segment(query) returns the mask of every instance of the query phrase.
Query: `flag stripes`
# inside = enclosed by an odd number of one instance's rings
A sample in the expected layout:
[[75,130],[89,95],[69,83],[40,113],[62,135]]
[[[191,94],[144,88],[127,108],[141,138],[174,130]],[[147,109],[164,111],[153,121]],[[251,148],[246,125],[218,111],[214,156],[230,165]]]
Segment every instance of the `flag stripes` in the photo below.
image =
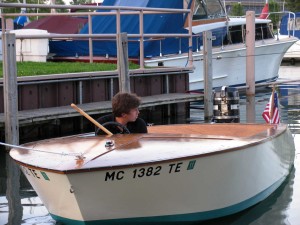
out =
[[276,92],[272,92],[272,94],[270,98],[269,102],[266,106],[262,114],[262,116],[267,123],[276,124],[277,124],[280,122],[280,118],[278,106],[278,97]]

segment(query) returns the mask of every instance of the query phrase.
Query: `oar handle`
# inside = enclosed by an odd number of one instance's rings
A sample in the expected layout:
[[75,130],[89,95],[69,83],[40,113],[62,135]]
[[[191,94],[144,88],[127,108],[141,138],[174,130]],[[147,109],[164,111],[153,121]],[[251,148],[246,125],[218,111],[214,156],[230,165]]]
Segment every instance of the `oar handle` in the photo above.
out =
[[81,109],[78,107],[73,103],[71,105],[72,109],[73,108],[77,111],[82,115],[85,117],[96,126],[106,133],[106,134],[110,135],[114,135],[112,133],[99,123],[86,113]]

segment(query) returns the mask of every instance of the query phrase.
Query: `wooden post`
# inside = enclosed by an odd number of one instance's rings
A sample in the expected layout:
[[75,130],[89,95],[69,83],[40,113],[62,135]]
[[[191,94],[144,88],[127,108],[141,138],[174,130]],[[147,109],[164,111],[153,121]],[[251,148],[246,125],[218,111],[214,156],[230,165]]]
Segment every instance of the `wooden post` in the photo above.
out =
[[3,56],[3,60],[4,88],[3,86],[4,94],[4,105],[5,127],[5,139],[6,143],[17,145],[19,144],[19,135],[18,112],[18,94],[17,77],[16,53],[15,34],[5,33],[4,35]]
[[253,11],[247,11],[246,14],[246,84],[248,87],[246,90],[246,95],[255,95],[255,12]]
[[[90,63],[93,63],[93,41],[91,37],[89,39],[89,59]],[[91,15],[88,15],[88,27],[89,35],[93,34],[92,33],[92,19]]]
[[211,119],[213,115],[212,96],[212,32],[210,31],[206,31],[204,32],[203,33],[203,54],[204,74],[204,118],[206,121]]
[[[18,145],[19,143],[19,134],[18,113],[17,84],[16,61],[15,34],[6,33],[2,35],[3,47],[3,72],[4,107],[5,129],[5,142],[9,144]],[[7,179],[7,186],[6,195],[8,202],[9,210],[8,223],[9,225],[20,224],[22,219],[23,211],[21,203],[21,199],[19,194],[20,186],[20,170],[18,165],[7,154],[6,157]]]
[[247,11],[246,14],[246,85],[248,86],[246,89],[247,104],[246,105],[246,122],[249,123],[254,123],[255,121],[255,12],[253,11]]
[[255,107],[255,95],[249,95],[247,96],[246,97],[246,122],[249,123],[255,123],[255,114],[256,116]]
[[[56,4],[56,0],[50,0],[50,5],[55,5]],[[54,14],[56,13],[56,8],[51,8],[51,11],[50,12]]]
[[139,16],[139,25],[140,41],[140,69],[144,69],[144,36],[143,38],[144,34],[144,21],[143,10],[141,10]]
[[188,19],[189,35],[190,35],[189,38],[189,44],[188,59],[189,63],[188,64],[189,67],[193,67],[193,47],[192,49],[193,44],[192,41],[193,37],[192,34],[193,36],[192,29],[192,17],[193,15],[190,11],[188,14]]
[[119,84],[119,91],[122,92],[130,92],[130,82],[129,73],[128,54],[128,44],[127,33],[120,33],[122,34],[117,34],[117,38],[118,58],[118,64]]

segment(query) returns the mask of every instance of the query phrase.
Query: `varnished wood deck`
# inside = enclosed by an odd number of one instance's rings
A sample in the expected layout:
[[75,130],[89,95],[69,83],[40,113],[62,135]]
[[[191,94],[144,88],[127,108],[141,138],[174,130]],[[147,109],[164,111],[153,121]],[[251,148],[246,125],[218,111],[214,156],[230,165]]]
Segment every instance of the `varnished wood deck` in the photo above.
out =
[[[150,164],[154,162],[172,161],[174,160],[199,157],[206,157],[217,154],[222,154],[247,149],[251,146],[255,146],[269,141],[271,142],[282,134],[286,132],[287,126],[283,124],[278,125],[262,124],[232,124],[224,123],[222,124],[202,124],[180,125],[166,125],[149,127],[149,134],[135,134],[123,135],[119,134],[111,136],[103,135],[96,136],[92,133],[56,138],[28,143],[22,146],[28,149],[15,148],[10,151],[10,154],[19,164],[29,166],[33,168],[43,168],[44,171],[48,170],[55,171],[59,173],[72,173],[81,170],[87,172],[93,170],[110,169],[115,166],[130,167],[137,164],[142,165]],[[112,141],[112,147],[105,147],[108,140]]]
[[[25,125],[39,123],[45,121],[71,117],[82,116],[70,106],[60,106],[62,107],[43,108],[39,109],[19,111],[18,113],[19,123],[20,126]],[[157,95],[142,97],[142,103],[140,108],[144,108],[153,106],[170,104],[186,102],[197,101],[203,99],[203,94],[173,93],[165,94]],[[101,101],[103,102],[86,103],[77,106],[83,110],[90,115],[98,114],[107,113],[111,112],[111,101]],[[0,127],[4,127],[4,115],[2,112],[0,115]]]
[[208,124],[184,124],[168,126],[166,125],[158,126],[152,126],[148,127],[148,133],[173,134],[195,134],[208,135],[221,136],[238,137],[242,138],[243,137],[250,137],[258,135],[263,132],[277,126],[275,125],[265,124],[261,124],[258,126],[254,124],[249,124],[241,126],[239,124],[231,123],[220,123],[212,125]]

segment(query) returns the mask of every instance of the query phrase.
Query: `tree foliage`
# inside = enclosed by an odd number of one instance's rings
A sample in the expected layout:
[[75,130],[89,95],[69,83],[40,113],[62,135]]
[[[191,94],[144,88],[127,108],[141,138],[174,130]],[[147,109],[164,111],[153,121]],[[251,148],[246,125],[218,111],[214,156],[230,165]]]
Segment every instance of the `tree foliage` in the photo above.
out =
[[273,13],[272,15],[272,12],[280,12],[280,5],[276,2],[273,0],[271,0],[269,3],[269,12],[271,13],[269,17],[270,20],[271,18],[274,28],[278,28],[277,27],[279,24],[280,19],[281,15],[277,13]]
[[230,15],[233,16],[241,16],[245,15],[245,13],[242,5],[240,4],[242,3],[234,3],[232,6],[232,8],[230,12]]
[[[21,12],[21,8],[4,8],[2,9],[3,13],[19,13]],[[48,1],[44,0],[26,0],[26,4],[44,4]],[[37,12],[37,10],[36,8],[26,8],[26,12],[29,13],[33,13]],[[5,0],[5,3],[23,3],[23,0],[16,2],[16,0]],[[50,9],[39,9],[38,11],[41,12],[50,12]]]
[[82,5],[92,3],[92,0],[73,0],[69,3],[72,5]]
[[288,10],[294,12],[299,12],[300,10],[300,1],[298,0],[285,0],[286,4],[285,5],[285,10]]
[[[73,0],[69,2],[71,3],[69,4],[74,5],[83,5],[92,3],[92,0]],[[91,10],[87,9],[82,9],[80,10],[75,10],[78,11],[83,12],[87,12]]]
[[[26,12],[29,13],[50,13],[50,8],[26,8]],[[26,0],[26,4],[48,4],[49,6],[49,0]],[[3,8],[2,11],[4,13],[21,13],[21,8]],[[19,0],[16,2],[16,0],[5,0],[5,3],[19,3],[23,3],[23,0]],[[56,5],[65,5],[64,1],[62,0],[56,0]],[[65,12],[68,10],[62,9],[57,9],[57,12]],[[31,16],[30,19],[32,18]]]

